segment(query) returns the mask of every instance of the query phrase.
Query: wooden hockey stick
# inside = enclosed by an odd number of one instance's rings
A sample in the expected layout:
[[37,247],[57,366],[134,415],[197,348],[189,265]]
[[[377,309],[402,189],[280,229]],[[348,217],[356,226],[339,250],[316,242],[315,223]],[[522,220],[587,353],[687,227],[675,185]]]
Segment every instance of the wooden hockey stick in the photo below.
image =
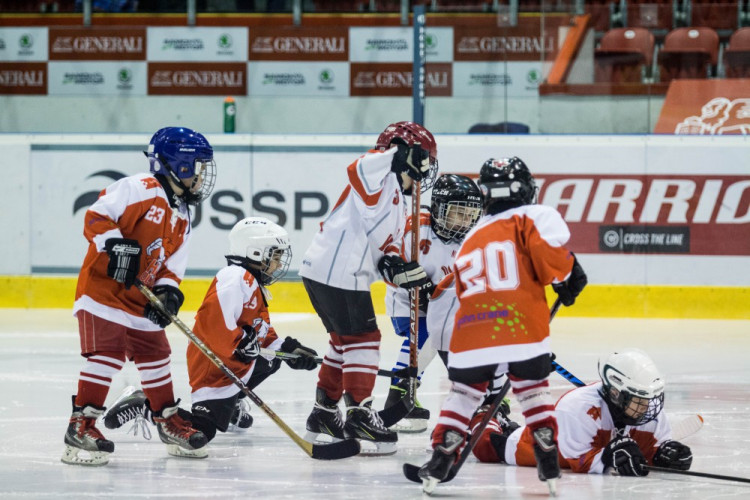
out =
[[[448,482],[454,478],[472,451],[492,417],[496,412],[510,388],[510,379],[507,377],[505,382],[499,393],[494,398],[489,409],[478,426],[473,430],[469,442],[463,450],[459,459],[451,468],[447,476],[440,483]],[[406,478],[414,482],[422,482],[422,478],[419,475],[420,466],[407,463],[403,465],[403,472]],[[550,323],[555,316],[561,304],[559,297],[553,305],[550,311]]]
[[[419,327],[419,295],[420,287],[410,288],[410,320],[409,343],[409,357],[407,397],[408,397],[407,405],[411,410],[416,404],[416,394],[418,379],[418,349]],[[418,262],[419,253],[420,225],[421,182],[416,180],[412,183],[411,204],[411,262]]]
[[692,476],[723,480],[750,483],[750,478],[746,478],[698,472],[690,471],[686,471],[654,466],[645,466],[649,471]]
[[[290,360],[300,358],[301,356],[297,354],[282,352],[284,351],[276,351],[271,349],[265,348],[260,348],[260,354],[264,356],[276,357],[282,360]],[[379,376],[391,378],[399,372],[394,372],[390,370],[378,369],[377,375]],[[323,362],[323,358],[319,357],[314,357],[312,358],[317,364],[321,364]]]
[[248,398],[274,421],[282,430],[289,437],[313,459],[330,460],[347,458],[356,455],[360,452],[360,444],[354,439],[347,439],[334,443],[322,445],[307,442],[297,434],[251,390],[247,387],[237,375],[228,368],[216,354],[207,347],[195,333],[176,316],[167,311],[160,299],[147,287],[141,283],[137,283],[138,288],[154,307],[169,318],[179,330],[183,332],[194,345],[238,387]]

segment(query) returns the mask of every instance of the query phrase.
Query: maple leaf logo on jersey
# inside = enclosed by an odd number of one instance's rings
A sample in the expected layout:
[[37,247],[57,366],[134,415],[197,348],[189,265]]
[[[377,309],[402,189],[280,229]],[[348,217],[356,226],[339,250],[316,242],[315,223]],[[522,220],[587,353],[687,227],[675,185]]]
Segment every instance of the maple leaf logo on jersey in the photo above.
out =
[[589,415],[594,421],[599,420],[601,420],[601,408],[597,407],[592,407],[587,411],[587,415]]
[[422,254],[428,254],[431,246],[431,241],[427,240],[420,240],[419,249]]
[[[86,208],[92,205],[97,200],[101,193],[101,190],[97,191],[90,191],[81,195],[75,200],[73,208],[73,215],[82,208]],[[91,174],[86,178],[99,177],[103,177],[116,181],[126,177],[126,175],[120,172],[111,170],[103,170]]]

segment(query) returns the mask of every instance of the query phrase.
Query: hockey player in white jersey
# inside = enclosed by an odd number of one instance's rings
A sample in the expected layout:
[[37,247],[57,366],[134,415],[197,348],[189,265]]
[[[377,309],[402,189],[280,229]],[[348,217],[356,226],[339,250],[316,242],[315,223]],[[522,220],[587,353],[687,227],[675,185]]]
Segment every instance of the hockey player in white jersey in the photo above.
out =
[[[388,454],[396,451],[397,434],[387,429],[372,407],[372,393],[378,368],[381,333],[376,322],[369,286],[384,274],[393,283],[406,289],[427,284],[429,280],[423,268],[416,263],[407,262],[399,256],[399,246],[407,216],[406,195],[410,194],[414,181],[421,181],[421,191],[431,188],[437,172],[437,149],[435,139],[427,129],[413,122],[399,122],[390,125],[378,136],[376,147],[354,161],[347,168],[348,183],[303,257],[300,274],[309,297],[330,336],[329,347],[319,372],[314,408],[307,421],[307,440],[315,440],[326,434],[331,440],[352,437],[375,444],[376,450],[363,445],[362,453]],[[346,407],[346,422],[342,421],[338,403],[343,396]]]
[[[601,382],[577,388],[566,393],[556,402],[555,413],[559,429],[558,436],[560,466],[582,473],[612,473],[625,476],[644,476],[649,473],[647,464],[679,470],[688,470],[692,462],[692,454],[689,447],[673,439],[672,430],[664,412],[664,379],[649,356],[639,349],[627,349],[609,355],[599,366]],[[532,435],[525,426],[509,434],[498,429],[496,425],[488,425],[473,451],[480,461],[535,466]],[[472,419],[472,428],[480,421]]]
[[[429,296],[435,284],[452,272],[452,265],[463,238],[481,216],[482,196],[477,185],[469,177],[453,174],[442,174],[433,185],[429,210],[425,206],[420,214],[419,241],[419,263],[424,269],[432,283],[420,288],[420,310],[418,339],[419,365],[419,379],[437,351],[429,346],[423,349],[430,331],[426,324]],[[398,356],[385,408],[391,407],[406,395],[408,380],[400,378],[395,374],[409,365],[410,344],[409,340],[411,303],[408,291],[386,281],[386,312],[391,319],[396,334],[405,337]],[[426,430],[430,412],[417,403],[414,409],[393,428],[402,432],[420,432]],[[401,246],[401,257],[405,260],[411,253],[411,219],[407,219]]]

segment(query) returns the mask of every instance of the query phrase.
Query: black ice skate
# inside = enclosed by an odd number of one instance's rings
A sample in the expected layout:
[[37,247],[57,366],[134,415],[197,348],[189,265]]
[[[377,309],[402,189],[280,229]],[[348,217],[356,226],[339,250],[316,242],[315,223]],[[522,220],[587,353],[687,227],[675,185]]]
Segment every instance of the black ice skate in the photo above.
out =
[[145,393],[141,390],[137,390],[132,386],[128,386],[113,404],[103,415],[104,426],[109,429],[116,429],[121,427],[132,420],[133,424],[127,433],[133,432],[136,437],[140,432],[145,439],[151,440],[152,434],[147,422],[153,423],[151,411],[147,406]]
[[[75,394],[73,398],[73,410],[66,433],[64,437],[65,450],[61,460],[65,463],[73,465],[102,466],[108,463],[108,455],[114,451],[114,443],[106,439],[96,427],[96,421],[103,413],[105,409],[89,405],[78,408],[75,404]],[[84,451],[84,456],[79,455]]]
[[[395,454],[396,446],[398,439],[397,433],[385,427],[378,413],[371,406],[373,397],[367,398],[358,404],[349,394],[344,394],[346,405],[346,421],[344,425],[344,431],[348,437],[358,439],[362,445],[361,453],[365,455],[377,456]],[[375,449],[370,446],[365,446],[364,443],[371,443]]]
[[443,443],[436,446],[433,451],[433,454],[429,461],[420,468],[418,474],[423,483],[423,491],[429,495],[433,492],[437,484],[443,480],[448,476],[452,466],[456,463],[460,450],[460,448],[464,441],[464,436],[460,433],[454,430],[449,430],[444,433]]
[[[389,428],[398,432],[407,433],[416,433],[425,431],[428,426],[428,421],[430,417],[430,411],[422,407],[419,401],[415,400],[415,406],[404,418]],[[396,385],[391,385],[384,408],[389,408],[397,403],[407,395],[408,389],[408,380],[404,379]]]
[[324,390],[320,388],[316,388],[316,401],[313,410],[307,420],[306,427],[307,432],[304,438],[307,442],[323,444],[341,441],[345,439],[344,425],[341,411],[338,407],[338,402],[328,398]]
[[251,427],[253,423],[253,418],[250,412],[250,402],[245,398],[239,398],[236,403],[234,412],[230,420],[229,431],[241,431]]
[[192,427],[190,422],[182,418],[178,412],[179,401],[165,407],[159,412],[153,412],[153,420],[157,426],[159,436],[162,442],[167,445],[167,450],[170,455],[191,458],[203,458],[207,457],[207,453],[205,449],[208,440],[202,432],[197,430]]
[[554,435],[553,429],[548,427],[542,427],[533,431],[532,435],[534,439],[534,453],[536,460],[539,480],[547,482],[551,496],[556,496],[556,480],[561,477],[560,467],[558,460],[558,450]]

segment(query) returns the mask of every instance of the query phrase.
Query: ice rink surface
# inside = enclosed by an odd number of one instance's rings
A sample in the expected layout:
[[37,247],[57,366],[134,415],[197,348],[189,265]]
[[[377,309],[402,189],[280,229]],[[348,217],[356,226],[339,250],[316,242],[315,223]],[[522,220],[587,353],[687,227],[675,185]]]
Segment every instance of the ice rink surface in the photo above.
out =
[[[156,435],[150,442],[127,433],[128,426],[115,430],[99,427],[117,445],[107,467],[68,466],[60,462],[64,434],[71,409],[70,402],[82,364],[75,321],[67,310],[0,310],[0,498],[205,498],[394,499],[423,498],[420,486],[405,479],[400,470],[404,462],[420,464],[426,461],[429,432],[399,436],[399,452],[389,457],[356,457],[331,463],[310,459],[260,409],[253,407],[254,426],[243,433],[219,434],[209,445],[209,458],[198,460],[170,457]],[[569,318],[562,314],[552,323],[552,343],[559,363],[587,383],[597,380],[597,358],[619,348],[640,347],[650,354],[667,379],[666,409],[671,421],[697,412],[705,418],[705,427],[684,442],[694,450],[693,471],[750,478],[750,321],[590,319]],[[750,484],[654,473],[644,479],[567,473],[558,481],[559,499],[749,499]],[[536,469],[478,463],[472,456],[452,482],[437,487],[434,498],[499,499],[547,499],[547,487],[536,478]],[[294,371],[284,366],[255,392],[301,436],[313,402],[316,372]],[[281,336],[291,335],[323,354],[328,338],[313,315],[272,314],[272,322]],[[437,357],[425,374],[418,398],[432,413],[431,430],[448,387],[445,370]],[[173,350],[172,376],[177,396],[189,407],[189,389],[184,355],[187,339],[171,326],[168,330]],[[390,368],[400,345],[386,317],[378,317],[383,336],[380,368]],[[129,363],[114,381],[107,402],[114,401],[126,385],[140,383],[134,366]],[[377,377],[375,407],[382,408],[388,389],[388,378]],[[555,397],[572,387],[558,375],[550,375]],[[192,313],[181,313],[182,320],[192,325]],[[521,417],[513,400],[512,417]]]

